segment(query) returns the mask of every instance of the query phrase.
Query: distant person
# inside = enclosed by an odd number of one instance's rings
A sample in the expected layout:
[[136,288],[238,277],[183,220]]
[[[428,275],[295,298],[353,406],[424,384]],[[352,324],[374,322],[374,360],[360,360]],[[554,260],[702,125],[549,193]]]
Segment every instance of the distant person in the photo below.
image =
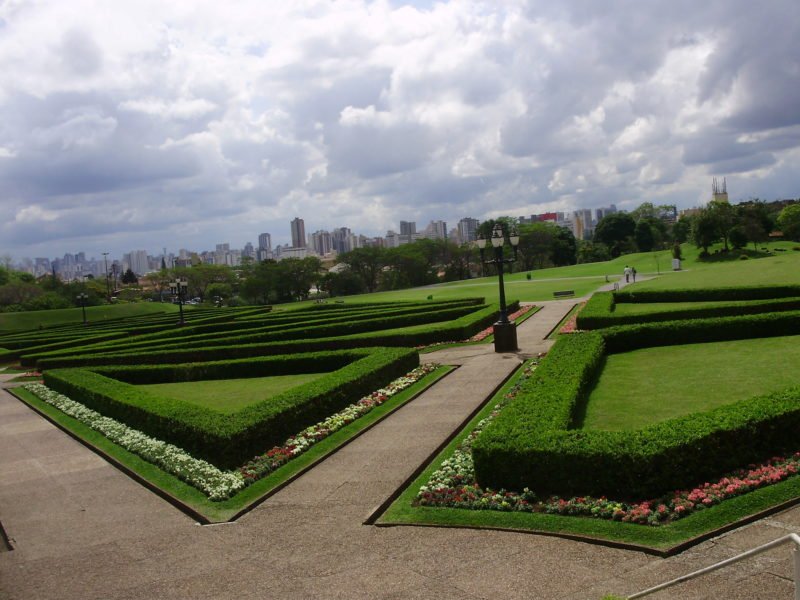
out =
[[629,283],[631,274],[631,270],[629,266],[626,265],[624,268],[624,274],[626,283]]
[[631,267],[631,272],[633,283],[637,282],[636,281],[636,278],[637,272],[635,268],[636,267]]

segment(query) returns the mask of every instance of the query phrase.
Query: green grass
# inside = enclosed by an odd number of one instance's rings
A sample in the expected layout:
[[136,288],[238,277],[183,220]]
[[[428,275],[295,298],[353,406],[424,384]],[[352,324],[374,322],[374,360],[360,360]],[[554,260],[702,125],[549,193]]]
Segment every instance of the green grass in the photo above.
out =
[[[510,529],[559,535],[580,536],[588,539],[602,540],[632,544],[658,552],[666,552],[679,544],[785,502],[791,501],[800,496],[800,476],[796,476],[777,484],[763,488],[732,499],[669,524],[655,527],[590,518],[547,514],[414,506],[412,502],[422,486],[480,421],[488,416],[496,402],[490,401],[401,494],[378,520],[377,525],[426,525]],[[508,392],[518,376],[514,376],[497,394],[496,399]]]
[[162,384],[153,384],[138,386],[163,396],[187,402],[226,413],[235,412],[249,405],[275,396],[290,389],[317,379],[328,373],[304,374],[249,378],[197,381]]
[[800,384],[800,335],[685,345],[647,348],[625,353],[609,355],[593,390],[589,395],[583,427],[589,429],[614,430],[635,430],[653,423],[735,402]]
[[265,495],[323,459],[368,427],[379,421],[417,396],[451,371],[454,367],[441,367],[354,422],[314,445],[307,451],[264,478],[246,488],[230,499],[220,502],[212,502],[198,490],[112,442],[97,432],[39,399],[23,388],[13,388],[10,392],[89,444],[120,463],[141,477],[204,516],[210,522],[222,522],[230,520],[247,508],[256,503]]
[[[82,323],[82,308],[70,308],[66,309],[4,313],[0,313],[0,332],[13,332],[70,323],[77,324]],[[93,322],[152,314],[157,314],[178,312],[178,306],[169,303],[145,302],[114,305],[93,306],[85,308],[88,322]]]
[[700,308],[713,308],[723,306],[739,306],[746,307],[755,301],[696,301],[694,302],[622,302],[615,304],[614,315],[646,315],[648,314],[679,309]]

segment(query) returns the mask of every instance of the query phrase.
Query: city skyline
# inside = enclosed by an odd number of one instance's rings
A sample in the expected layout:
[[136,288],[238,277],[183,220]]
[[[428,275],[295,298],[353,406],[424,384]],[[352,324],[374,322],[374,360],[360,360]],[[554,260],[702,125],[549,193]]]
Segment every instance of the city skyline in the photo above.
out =
[[796,198],[800,184],[800,30],[796,0],[777,0],[761,5],[735,0],[585,3],[511,0],[502,4],[468,0],[344,2],[301,5],[244,1],[231,10],[205,0],[183,4],[38,1],[0,5],[0,73],[0,209],[0,256],[53,256],[69,249],[120,254],[137,248],[198,247],[222,239],[240,247],[263,231],[273,232],[276,243],[287,243],[285,222],[305,214],[307,232],[344,226],[371,237],[382,235],[401,220],[454,222],[465,214],[480,219],[614,205],[626,211],[645,201],[689,208],[707,201],[711,177],[726,178],[732,200]]

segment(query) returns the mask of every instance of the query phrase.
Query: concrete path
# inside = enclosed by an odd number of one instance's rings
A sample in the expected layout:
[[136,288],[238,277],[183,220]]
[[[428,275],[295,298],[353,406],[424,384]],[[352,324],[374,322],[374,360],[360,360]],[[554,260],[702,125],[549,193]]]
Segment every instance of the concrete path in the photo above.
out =
[[[444,350],[427,356],[461,366],[430,390],[233,524],[202,527],[110,466],[0,389],[0,519],[15,549],[0,553],[0,599],[176,598],[599,598],[606,593],[631,593],[711,563],[790,531],[800,531],[800,508],[788,511],[701,545],[673,559],[664,560],[637,553],[547,537],[501,532],[406,527],[377,528],[361,524],[520,362],[520,354],[494,354],[489,346],[475,346],[461,353]],[[785,548],[660,596],[664,598],[791,598],[789,551]],[[574,301],[551,302],[518,329],[522,354],[534,354],[549,346],[542,338],[568,311]]]

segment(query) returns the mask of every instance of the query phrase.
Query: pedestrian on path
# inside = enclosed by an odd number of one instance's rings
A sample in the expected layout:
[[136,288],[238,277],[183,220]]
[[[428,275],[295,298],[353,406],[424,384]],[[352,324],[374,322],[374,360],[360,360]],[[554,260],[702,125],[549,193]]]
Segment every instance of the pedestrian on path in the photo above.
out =
[[631,274],[631,270],[629,266],[627,264],[624,268],[624,272],[625,280],[626,283],[629,283]]
[[633,284],[634,283],[636,282],[636,278],[637,272],[635,268],[636,267],[631,267],[631,272]]

